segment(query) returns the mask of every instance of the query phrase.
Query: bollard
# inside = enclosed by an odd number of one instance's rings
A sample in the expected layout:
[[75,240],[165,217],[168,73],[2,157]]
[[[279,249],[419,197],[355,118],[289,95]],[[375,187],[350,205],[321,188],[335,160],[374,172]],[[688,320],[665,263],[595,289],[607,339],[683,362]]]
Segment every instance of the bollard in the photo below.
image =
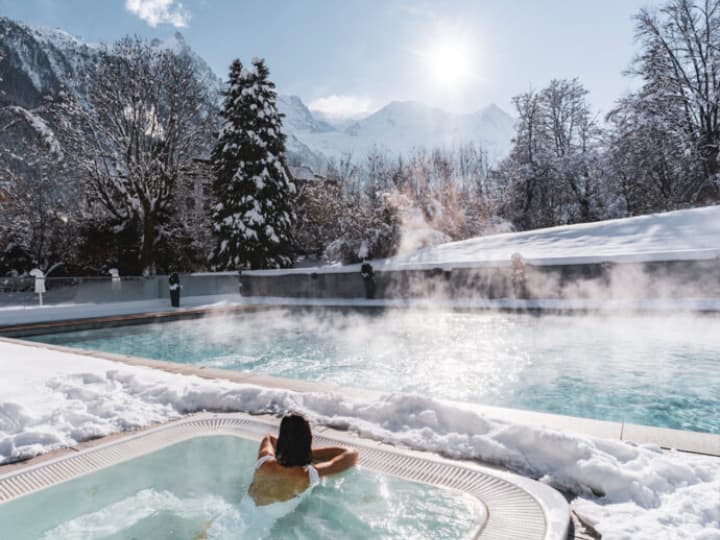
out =
[[111,288],[114,292],[121,289],[121,279],[117,268],[111,268],[108,272],[111,277]]
[[527,298],[528,295],[526,279],[526,265],[522,257],[519,253],[515,253],[511,256],[512,276],[512,284],[513,294],[515,298],[521,298],[519,299]]
[[172,272],[169,276],[168,280],[171,303],[171,307],[180,307],[180,290],[181,288],[179,276],[177,272]]
[[43,296],[46,292],[45,280],[45,276],[41,270],[36,268],[31,271],[29,275],[35,278],[34,287],[34,293],[38,294],[39,300],[39,305],[43,306]]
[[365,299],[373,299],[375,296],[375,292],[374,271],[372,266],[366,259],[361,266],[361,275],[363,280],[365,292]]

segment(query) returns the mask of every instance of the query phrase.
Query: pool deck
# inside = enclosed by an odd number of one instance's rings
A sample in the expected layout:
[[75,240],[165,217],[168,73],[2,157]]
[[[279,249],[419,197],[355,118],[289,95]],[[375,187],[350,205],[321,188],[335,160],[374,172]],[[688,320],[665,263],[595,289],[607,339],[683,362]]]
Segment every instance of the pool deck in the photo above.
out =
[[[626,441],[638,444],[654,444],[666,449],[720,457],[720,435],[663,428],[569,416],[476,404],[462,403],[462,407],[472,410],[493,419],[525,425],[579,433],[601,438]],[[108,360],[134,366],[150,367],[171,373],[196,376],[206,379],[227,381],[302,392],[332,392],[351,397],[374,399],[381,396],[382,392],[356,388],[343,387],[333,384],[269,376],[254,373],[202,367],[97,351],[92,351],[28,341],[0,336],[0,342],[4,342]]]
[[353,308],[400,309],[405,308],[426,309],[483,310],[560,313],[644,313],[675,314],[679,312],[692,313],[720,313],[720,298],[691,298],[644,300],[640,299],[616,299],[604,300],[582,299],[486,299],[452,300],[432,298],[421,299],[303,298],[277,297],[247,297],[236,294],[182,297],[180,308],[171,308],[166,299],[96,304],[85,303],[79,304],[8,306],[0,307],[0,335],[12,335],[24,326],[44,324],[50,332],[54,324],[61,325],[91,319],[99,320],[120,317],[133,318],[176,318],[198,316],[219,312],[238,311],[262,307],[293,308],[301,307],[314,308]]

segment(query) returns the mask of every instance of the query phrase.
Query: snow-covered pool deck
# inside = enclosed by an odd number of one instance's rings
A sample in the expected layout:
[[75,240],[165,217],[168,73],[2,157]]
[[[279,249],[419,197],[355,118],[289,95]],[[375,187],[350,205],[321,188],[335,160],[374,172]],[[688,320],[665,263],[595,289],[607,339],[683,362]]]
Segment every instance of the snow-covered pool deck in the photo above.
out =
[[[463,406],[488,417],[512,423],[579,433],[601,438],[633,442],[637,444],[654,444],[664,448],[720,457],[720,435],[663,428],[530,411],[475,404],[463,404]],[[334,393],[349,397],[373,399],[380,396],[381,392],[363,389],[343,387],[334,384],[269,376],[253,373],[202,367],[97,351],[89,351],[74,348],[0,337],[0,344],[5,343],[31,347],[112,361],[134,366],[148,367],[176,374],[197,376],[204,379],[221,380],[299,392],[317,392]]]
[[[361,465],[371,470],[409,480],[426,483],[466,493],[477,501],[481,510],[477,525],[471,534],[472,538],[517,540],[563,540],[568,537],[570,518],[569,505],[559,493],[540,483],[509,473],[471,463],[452,461],[424,453],[396,449],[384,444],[354,437],[332,429],[320,427],[316,431],[314,441],[320,445],[351,445],[359,448]],[[278,420],[274,418],[259,418],[240,413],[224,414],[202,414],[130,435],[72,454],[67,454],[0,475],[0,504],[51,486],[134,458],[195,437],[229,435],[259,441],[266,432],[278,430]]]
[[158,319],[218,313],[256,307],[396,308],[414,308],[569,312],[651,312],[662,313],[695,312],[715,313],[720,311],[720,298],[648,299],[605,300],[593,299],[482,299],[460,300],[422,299],[371,299],[263,297],[247,297],[234,294],[226,295],[186,297],[181,299],[181,308],[171,308],[165,299],[97,304],[70,304],[46,306],[21,306],[0,308],[0,335],[20,332],[22,326],[47,324],[50,332],[54,322],[63,325],[84,320],[98,319],[98,323],[107,322],[107,318],[122,317],[145,316]]
[[[7,435],[0,445],[0,457],[12,461],[41,454],[29,462],[18,462],[0,466],[0,475],[76,453],[79,448],[95,447],[127,436],[127,432],[182,418],[199,411],[221,411],[276,415],[292,410],[304,412],[322,430],[325,425],[391,445],[500,467],[550,484],[573,495],[572,508],[583,521],[608,538],[704,538],[720,540],[720,459],[712,456],[661,450],[656,444],[629,444],[631,428],[627,425],[443,401],[410,395],[377,393],[312,382],[282,379],[83,351],[9,339],[0,340],[0,364],[7,376],[0,379],[6,423],[0,425]],[[717,438],[710,437],[706,448],[687,448],[692,451],[717,455]],[[642,440],[649,432],[642,427],[635,440]],[[675,439],[666,445],[684,448]],[[651,430],[655,438],[667,430]]]

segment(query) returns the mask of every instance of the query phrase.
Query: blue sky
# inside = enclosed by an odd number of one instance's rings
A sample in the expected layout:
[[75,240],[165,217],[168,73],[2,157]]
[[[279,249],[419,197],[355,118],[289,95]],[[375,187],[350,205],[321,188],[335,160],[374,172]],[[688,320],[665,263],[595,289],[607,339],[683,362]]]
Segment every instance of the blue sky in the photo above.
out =
[[62,28],[90,42],[109,42],[129,33],[164,38],[179,30],[191,46],[224,78],[230,61],[237,56],[248,62],[254,55],[266,58],[279,92],[299,95],[305,102],[338,115],[364,113],[393,100],[416,100],[456,112],[473,112],[493,102],[512,113],[511,97],[528,89],[541,87],[554,77],[578,77],[590,91],[590,99],[595,108],[606,113],[616,99],[636,84],[622,74],[636,51],[631,16],[641,8],[658,3],[652,0],[467,0],[442,1],[380,0],[161,0],[0,0],[0,14],[34,25]]

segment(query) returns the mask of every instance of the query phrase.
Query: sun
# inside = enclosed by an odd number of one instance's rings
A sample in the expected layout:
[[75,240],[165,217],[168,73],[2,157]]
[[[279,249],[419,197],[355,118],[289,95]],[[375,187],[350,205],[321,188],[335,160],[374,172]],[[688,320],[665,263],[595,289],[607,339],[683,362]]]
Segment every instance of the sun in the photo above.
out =
[[430,75],[437,84],[451,88],[458,88],[467,84],[473,76],[473,57],[471,49],[467,42],[449,37],[432,42],[424,55]]

